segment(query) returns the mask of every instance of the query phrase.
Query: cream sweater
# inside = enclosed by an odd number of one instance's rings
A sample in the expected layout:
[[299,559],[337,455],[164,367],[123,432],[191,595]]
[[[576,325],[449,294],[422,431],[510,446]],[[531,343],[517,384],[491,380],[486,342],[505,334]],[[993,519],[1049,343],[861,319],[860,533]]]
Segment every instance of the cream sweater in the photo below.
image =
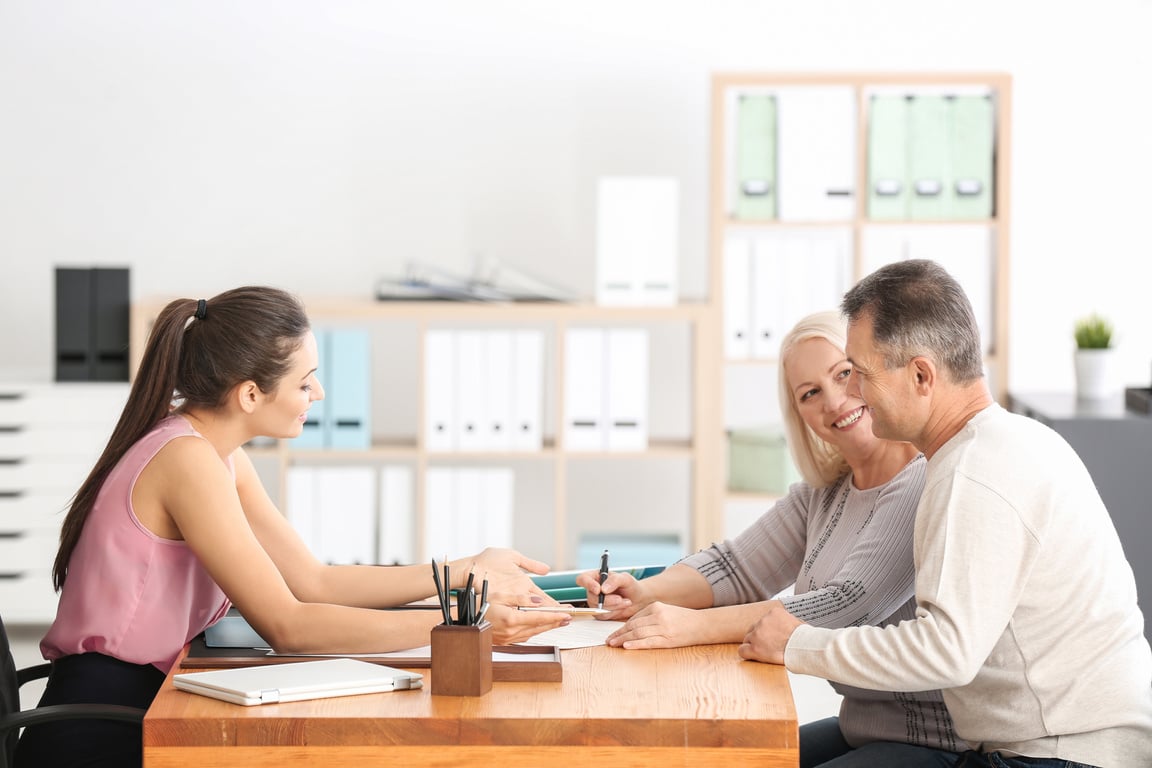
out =
[[932,458],[915,525],[916,618],[895,626],[832,630],[803,625],[791,636],[784,658],[789,670],[881,690],[942,690],[960,736],[987,752],[1065,759],[1110,768],[1152,765],[1152,652],[1144,636],[1134,579],[1113,524],[1083,463],[1063,439],[1043,424],[992,405],[974,418]]

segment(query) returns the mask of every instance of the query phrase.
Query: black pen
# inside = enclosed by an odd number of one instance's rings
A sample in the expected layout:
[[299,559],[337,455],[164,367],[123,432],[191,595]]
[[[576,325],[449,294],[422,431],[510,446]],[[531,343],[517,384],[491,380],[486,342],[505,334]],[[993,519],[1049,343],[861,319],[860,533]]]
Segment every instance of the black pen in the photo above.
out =
[[602,554],[599,575],[599,583],[601,587],[598,598],[598,608],[603,609],[604,601],[604,593],[602,589],[603,585],[607,578],[609,573],[609,566],[608,562],[609,552],[606,548]]
[[450,614],[447,594],[442,584],[436,562],[432,558],[432,570],[439,603],[446,624],[451,624],[451,618]]

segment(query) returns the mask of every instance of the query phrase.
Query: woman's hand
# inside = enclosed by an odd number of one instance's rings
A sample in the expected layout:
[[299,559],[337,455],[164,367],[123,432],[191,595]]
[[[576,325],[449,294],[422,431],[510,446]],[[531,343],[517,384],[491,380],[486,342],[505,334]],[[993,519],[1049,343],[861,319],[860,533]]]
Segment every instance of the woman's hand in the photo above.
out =
[[569,624],[572,620],[568,613],[544,611],[518,611],[516,605],[542,605],[530,595],[503,594],[494,596],[490,594],[490,607],[484,618],[493,625],[493,645],[505,645],[525,641],[542,632]]
[[606,645],[628,649],[670,648],[689,646],[707,642],[707,631],[708,619],[706,613],[699,610],[670,605],[660,602],[654,602],[636,612],[623,626],[607,637]]
[[635,579],[631,574],[622,572],[611,572],[602,586],[599,582],[599,570],[590,570],[577,575],[576,584],[585,588],[587,596],[587,604],[593,607],[597,606],[599,596],[602,590],[605,596],[603,608],[611,613],[595,615],[598,620],[626,620],[648,602],[644,597],[644,588],[641,582]]
[[484,579],[488,580],[490,593],[497,592],[516,594],[527,593],[545,597],[544,591],[537,586],[525,572],[544,575],[549,571],[549,565],[527,557],[515,550],[504,548],[486,548],[476,556],[451,562],[453,587],[458,588],[464,586],[468,573],[473,570],[475,574],[474,585],[478,591]]

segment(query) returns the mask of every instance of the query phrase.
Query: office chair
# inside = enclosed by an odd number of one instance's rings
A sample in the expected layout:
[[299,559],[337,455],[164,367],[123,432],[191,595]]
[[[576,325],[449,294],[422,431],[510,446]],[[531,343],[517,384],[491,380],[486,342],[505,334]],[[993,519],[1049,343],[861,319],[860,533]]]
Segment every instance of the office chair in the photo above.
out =
[[30,681],[47,677],[50,670],[50,664],[41,664],[17,670],[11,652],[6,629],[0,616],[0,768],[11,768],[20,729],[26,726],[69,719],[96,718],[141,724],[146,710],[134,707],[100,704],[70,704],[46,706],[30,710],[20,711],[19,687]]

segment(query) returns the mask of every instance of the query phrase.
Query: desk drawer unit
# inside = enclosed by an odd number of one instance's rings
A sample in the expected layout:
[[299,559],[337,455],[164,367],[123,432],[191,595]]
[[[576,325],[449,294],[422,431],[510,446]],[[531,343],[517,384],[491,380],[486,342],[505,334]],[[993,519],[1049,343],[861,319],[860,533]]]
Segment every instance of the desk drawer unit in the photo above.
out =
[[0,384],[0,610],[8,624],[45,624],[54,620],[57,598],[51,586],[51,569],[56,552],[59,530],[68,505],[104,447],[127,399],[128,383],[73,383],[69,384]]

